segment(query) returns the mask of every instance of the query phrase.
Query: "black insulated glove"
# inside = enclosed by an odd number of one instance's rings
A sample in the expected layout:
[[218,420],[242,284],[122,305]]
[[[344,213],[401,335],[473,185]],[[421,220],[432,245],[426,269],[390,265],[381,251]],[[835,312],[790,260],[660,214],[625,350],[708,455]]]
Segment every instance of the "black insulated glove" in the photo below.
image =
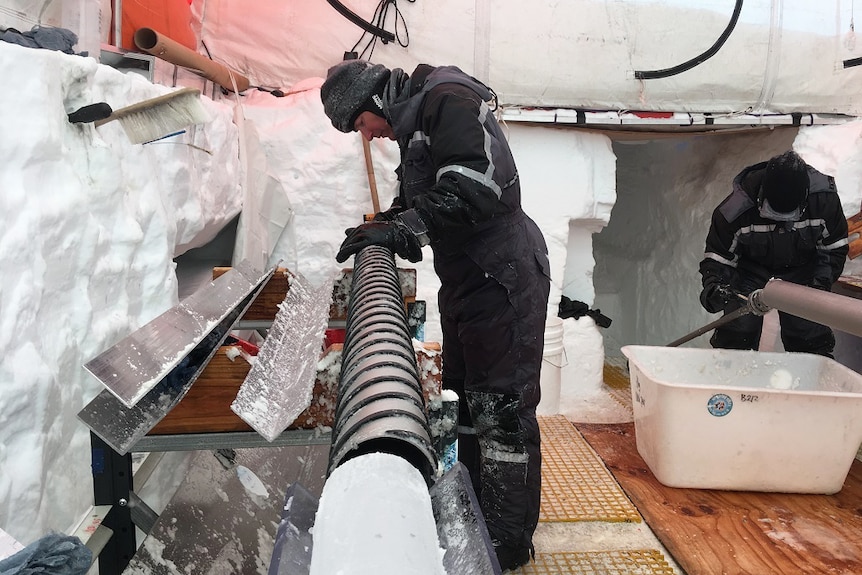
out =
[[379,222],[381,221],[386,222],[394,220],[397,215],[403,212],[405,208],[401,206],[399,198],[396,197],[393,201],[389,209],[375,214],[372,221]]
[[394,212],[387,210],[388,211],[379,212],[374,215],[372,221],[377,222],[387,222],[392,221],[398,212]]
[[364,248],[373,245],[387,247],[402,258],[414,263],[419,262],[422,258],[421,247],[418,239],[407,227],[396,220],[387,222],[379,221],[371,221],[354,228],[346,230],[347,237],[343,242],[336,256],[336,262],[343,263],[350,256],[355,254]]
[[700,296],[700,301],[705,310],[711,313],[717,313],[724,310],[725,306],[734,296],[731,286],[725,283],[718,281],[712,281],[705,284]]

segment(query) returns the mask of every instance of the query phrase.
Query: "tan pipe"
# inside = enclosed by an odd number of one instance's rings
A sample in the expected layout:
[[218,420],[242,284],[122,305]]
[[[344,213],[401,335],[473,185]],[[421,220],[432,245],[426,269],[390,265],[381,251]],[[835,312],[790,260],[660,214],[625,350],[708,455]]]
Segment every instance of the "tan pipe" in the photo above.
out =
[[214,61],[199,54],[150,28],[138,28],[134,34],[134,43],[140,49],[166,61],[195,71],[205,78],[221,86],[230,91],[234,91],[234,82],[236,85],[236,91],[242,92],[249,88],[250,83],[247,78]]

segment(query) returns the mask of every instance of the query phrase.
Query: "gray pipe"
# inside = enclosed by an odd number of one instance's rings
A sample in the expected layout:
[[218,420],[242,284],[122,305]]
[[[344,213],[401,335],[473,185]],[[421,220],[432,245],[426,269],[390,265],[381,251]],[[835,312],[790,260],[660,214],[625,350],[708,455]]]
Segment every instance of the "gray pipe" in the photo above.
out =
[[851,334],[862,337],[862,301],[830,292],[807,287],[778,279],[770,279],[763,288],[752,293],[749,298],[756,306],[772,308]]

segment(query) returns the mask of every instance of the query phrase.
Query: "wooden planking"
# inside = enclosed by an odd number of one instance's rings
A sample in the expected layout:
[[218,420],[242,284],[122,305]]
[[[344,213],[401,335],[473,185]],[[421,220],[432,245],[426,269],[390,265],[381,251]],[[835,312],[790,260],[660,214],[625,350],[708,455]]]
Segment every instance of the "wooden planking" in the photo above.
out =
[[[193,433],[253,431],[251,427],[232,411],[230,407],[251,367],[241,356],[231,360],[226,352],[233,346],[222,346],[178,405],[172,410],[150,431],[150,435]],[[338,372],[334,374],[319,370],[313,389],[311,405],[299,415],[289,429],[313,429],[319,426],[332,426]],[[340,353],[342,344],[333,344],[324,355]]]
[[862,299],[862,276],[856,275],[842,275],[833,286],[832,291],[841,295],[858,299]]
[[[291,274],[286,268],[277,268],[243,316],[242,320],[255,320],[272,321],[278,310],[278,306],[284,301],[290,284]],[[228,271],[232,267],[214,267],[213,272],[213,281]]]
[[[256,299],[252,303],[242,319],[248,321],[272,321],[278,311],[278,307],[284,300],[288,291],[292,275],[287,268],[277,268],[275,272]],[[350,287],[352,283],[353,270],[346,267],[336,279],[333,286],[333,298],[330,308],[330,321],[346,321]],[[403,298],[405,303],[415,302],[416,290],[416,269],[397,268]],[[231,267],[214,267],[213,272],[213,279],[217,278],[231,269]]]
[[801,575],[816,574],[855,575],[862,573],[862,461],[854,461],[842,491],[832,496],[744,492],[670,488],[659,483],[636,450],[634,423],[612,424],[579,424],[575,426],[598,454],[634,503],[649,526],[684,570],[691,575]]
[[[222,346],[183,398],[148,434],[152,435],[194,433],[252,431],[251,427],[229,408],[252,366],[240,356],[231,361],[227,353],[233,346]],[[318,365],[317,377],[313,388],[311,404],[295,420],[287,429],[314,429],[318,427],[331,427],[333,423],[337,391],[337,383],[340,376],[342,344],[336,343],[328,347]],[[420,381],[427,403],[432,397],[440,395],[442,380],[442,359],[439,342],[424,342],[421,348],[415,350]]]

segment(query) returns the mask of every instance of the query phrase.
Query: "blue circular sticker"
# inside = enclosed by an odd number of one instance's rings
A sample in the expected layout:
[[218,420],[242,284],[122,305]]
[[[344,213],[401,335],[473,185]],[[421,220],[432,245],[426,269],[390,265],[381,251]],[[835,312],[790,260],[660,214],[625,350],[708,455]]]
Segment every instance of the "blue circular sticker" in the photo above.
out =
[[733,406],[732,398],[725,394],[715,394],[708,401],[707,406],[709,413],[717,417],[723,416],[729,413]]

